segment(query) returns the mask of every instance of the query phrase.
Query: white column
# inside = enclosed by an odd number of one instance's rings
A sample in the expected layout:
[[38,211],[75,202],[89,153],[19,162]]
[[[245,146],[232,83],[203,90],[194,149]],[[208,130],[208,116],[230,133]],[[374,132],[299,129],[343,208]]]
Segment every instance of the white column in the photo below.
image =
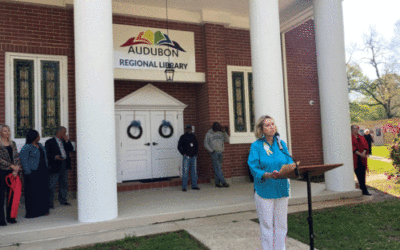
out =
[[78,220],[84,222],[96,222],[110,220],[118,216],[116,166],[115,129],[114,106],[113,50],[112,17],[112,0],[91,1],[75,0],[74,5],[75,58],[76,86],[77,144],[78,184]]
[[342,0],[314,0],[314,10],[316,37],[318,76],[319,80],[320,99],[324,160],[325,164],[343,163],[344,166],[328,172],[325,175],[326,189],[336,191],[350,191],[355,189],[353,170],[349,107],[345,61],[344,32],[343,27]]
[[284,92],[281,48],[279,11],[278,0],[249,0],[250,12],[250,27],[251,49],[253,80],[255,116],[256,119],[263,115],[268,115],[274,118],[282,138],[287,142]]

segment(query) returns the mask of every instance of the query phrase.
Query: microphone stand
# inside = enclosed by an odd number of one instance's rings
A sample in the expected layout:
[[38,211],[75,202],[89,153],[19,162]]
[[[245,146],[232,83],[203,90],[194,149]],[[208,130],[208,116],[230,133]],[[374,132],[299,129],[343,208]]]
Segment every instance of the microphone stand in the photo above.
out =
[[[307,217],[308,225],[309,223],[310,250],[314,250],[314,237],[313,228],[312,209],[311,192],[311,188],[310,175],[308,171],[304,173],[304,177],[306,178],[307,182],[307,190],[308,204],[308,208],[309,216]],[[280,140],[279,135],[280,134],[276,133],[277,141],[279,148],[283,154],[289,156],[294,162],[296,167],[294,171],[298,179],[301,179],[298,168],[298,165],[295,159],[290,155],[284,152]]]

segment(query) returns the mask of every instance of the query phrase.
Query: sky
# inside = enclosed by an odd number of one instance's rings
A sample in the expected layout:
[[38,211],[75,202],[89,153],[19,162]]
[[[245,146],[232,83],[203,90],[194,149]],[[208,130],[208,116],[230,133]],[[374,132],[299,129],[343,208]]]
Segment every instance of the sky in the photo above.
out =
[[[384,36],[388,41],[393,35],[394,25],[400,18],[400,0],[343,0],[342,4],[343,8],[344,29],[345,35],[345,44],[347,48],[352,42],[358,43],[360,46],[363,42],[363,33],[367,32],[370,25],[375,26],[376,30]],[[365,73],[369,78],[376,79],[372,66],[366,65],[360,65]]]

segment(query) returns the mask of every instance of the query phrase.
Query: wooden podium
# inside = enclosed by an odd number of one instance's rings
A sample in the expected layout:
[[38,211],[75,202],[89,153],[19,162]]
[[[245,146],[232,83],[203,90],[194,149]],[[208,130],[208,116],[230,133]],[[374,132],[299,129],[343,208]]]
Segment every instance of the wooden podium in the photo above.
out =
[[309,215],[307,219],[309,225],[310,245],[310,250],[314,250],[314,236],[313,231],[312,208],[312,201],[310,177],[313,176],[320,175],[328,171],[343,165],[344,164],[327,164],[325,165],[320,165],[302,166],[298,166],[294,169],[287,169],[278,178],[282,179],[287,178],[305,178],[307,181],[307,187],[308,209]]

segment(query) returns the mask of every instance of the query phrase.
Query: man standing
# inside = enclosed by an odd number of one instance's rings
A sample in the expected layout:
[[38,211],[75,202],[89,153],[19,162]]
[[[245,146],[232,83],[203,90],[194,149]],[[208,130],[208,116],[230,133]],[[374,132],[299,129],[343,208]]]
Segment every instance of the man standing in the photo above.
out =
[[195,136],[192,132],[192,125],[186,125],[185,129],[185,133],[180,138],[178,144],[178,149],[183,157],[182,180],[182,191],[187,191],[187,185],[188,181],[189,169],[190,167],[191,177],[191,185],[193,190],[201,190],[197,185],[197,178],[198,180],[196,165],[197,156],[198,148],[198,144],[197,140]]
[[46,141],[45,146],[47,154],[50,176],[50,208],[54,208],[54,195],[56,187],[58,181],[59,191],[58,199],[61,205],[71,205],[67,202],[68,182],[68,170],[71,169],[71,159],[69,153],[73,151],[73,146],[69,140],[67,133],[67,129],[62,126],[58,127],[56,132],[56,136]]
[[368,143],[368,149],[369,147],[368,154],[369,155],[371,155],[372,151],[372,144],[374,141],[369,129],[366,129],[364,132],[364,137]]
[[352,142],[353,160],[354,166],[354,171],[357,177],[359,184],[361,190],[363,195],[371,195],[368,191],[366,186],[365,183],[365,174],[367,169],[368,169],[367,165],[368,151],[368,144],[364,137],[359,134],[359,128],[356,124],[351,126]]
[[222,166],[224,146],[224,142],[228,142],[229,137],[225,130],[221,126],[218,122],[214,122],[212,127],[207,133],[205,138],[204,145],[206,149],[211,155],[212,162],[215,174],[215,183],[216,187],[229,187],[229,184],[225,181],[222,170]]

